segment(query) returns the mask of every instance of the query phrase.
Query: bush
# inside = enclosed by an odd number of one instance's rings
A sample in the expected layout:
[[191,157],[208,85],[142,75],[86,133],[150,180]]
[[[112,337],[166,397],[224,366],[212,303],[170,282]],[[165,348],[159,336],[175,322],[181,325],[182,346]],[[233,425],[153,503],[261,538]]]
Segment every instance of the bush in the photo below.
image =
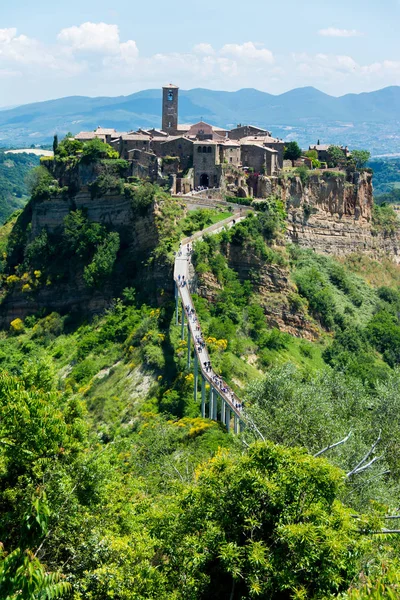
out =
[[23,333],[25,329],[23,321],[19,318],[15,318],[10,324],[10,330],[12,334],[18,335]]
[[102,159],[119,159],[119,154],[109,145],[103,142],[98,138],[94,139],[84,143],[82,148],[81,157],[82,162],[88,164],[98,161]]
[[295,174],[299,177],[304,187],[307,183],[310,175],[310,170],[305,166],[300,166],[302,167],[297,167],[295,170]]
[[120,245],[120,241],[119,234],[115,232],[110,232],[96,250],[92,262],[86,267],[85,267],[83,276],[85,281],[88,286],[93,287],[101,285],[104,281],[112,272]]
[[329,329],[333,328],[334,322],[334,297],[326,279],[322,273],[315,267],[309,267],[302,270],[295,274],[295,281],[298,287],[300,294],[308,300],[309,306],[314,315],[320,320],[323,325]]

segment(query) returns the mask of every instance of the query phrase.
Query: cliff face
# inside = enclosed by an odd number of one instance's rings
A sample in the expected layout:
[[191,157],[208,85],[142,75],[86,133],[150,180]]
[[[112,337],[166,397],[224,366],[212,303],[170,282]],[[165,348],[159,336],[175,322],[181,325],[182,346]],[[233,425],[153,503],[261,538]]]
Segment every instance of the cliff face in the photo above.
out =
[[124,287],[135,284],[138,277],[146,289],[138,289],[138,294],[157,297],[157,292],[172,283],[172,270],[170,266],[158,263],[146,266],[151,253],[159,244],[159,232],[157,226],[158,204],[153,204],[144,215],[138,215],[132,208],[130,200],[121,195],[109,194],[93,199],[85,187],[73,197],[58,195],[47,201],[32,201],[28,207],[25,221],[29,219],[27,242],[33,239],[44,229],[56,235],[62,233],[64,219],[71,210],[83,209],[87,215],[89,220],[106,225],[109,230],[118,232],[120,237],[120,248],[112,278],[99,289],[89,288],[85,283],[81,269],[76,272],[76,264],[66,265],[67,279],[50,285],[44,285],[27,293],[22,293],[20,289],[10,290],[0,305],[0,327],[8,327],[12,320],[41,312],[76,313],[82,316],[89,316],[100,312],[107,308],[116,296],[120,295]]
[[[240,282],[251,281],[261,307],[262,307],[269,326],[274,327],[298,337],[314,340],[319,337],[319,330],[311,320],[298,307],[291,304],[291,295],[295,293],[296,289],[289,279],[289,270],[284,267],[268,264],[252,254],[247,253],[243,247],[232,244],[228,244],[226,251],[228,266],[237,272]],[[213,303],[221,288],[213,274],[207,273],[202,276],[197,290],[200,295]]]
[[47,201],[38,201],[32,202],[32,237],[36,237],[45,227],[49,232],[57,232],[63,225],[64,220],[70,211],[81,209],[85,211],[89,220],[100,223],[119,233],[121,238],[121,242],[135,245],[143,251],[154,247],[157,243],[158,237],[154,219],[155,213],[153,209],[144,217],[138,218],[132,209],[130,200],[118,194],[107,194],[100,197],[92,198],[86,187],[72,197],[65,197],[58,195]]
[[377,235],[372,226],[373,194],[372,175],[368,173],[354,173],[350,178],[340,175],[328,173],[323,177],[311,175],[304,184],[298,176],[289,179],[279,178],[260,178],[259,193],[266,197],[273,195],[280,197],[285,204],[288,213],[287,234],[288,240],[303,247],[312,249],[319,253],[341,256],[357,252],[364,252],[376,258],[389,255],[395,262],[400,263],[400,240],[398,235],[391,236]]

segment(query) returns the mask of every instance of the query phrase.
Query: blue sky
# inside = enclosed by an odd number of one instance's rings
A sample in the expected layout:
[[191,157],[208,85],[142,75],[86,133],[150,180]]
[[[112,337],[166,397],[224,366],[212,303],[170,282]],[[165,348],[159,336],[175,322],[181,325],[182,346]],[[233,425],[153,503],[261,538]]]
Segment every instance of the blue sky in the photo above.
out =
[[57,3],[52,0],[17,0],[0,7],[0,107],[72,95],[124,95],[172,81],[182,88],[205,87],[230,90],[252,87],[276,94],[297,87],[311,85],[332,95],[366,91],[400,83],[400,50],[396,30],[400,21],[400,0],[383,0],[372,3],[359,0],[337,0],[333,3],[313,0],[298,1],[244,0],[190,2],[181,0],[123,1],[112,3],[108,0],[63,0]]

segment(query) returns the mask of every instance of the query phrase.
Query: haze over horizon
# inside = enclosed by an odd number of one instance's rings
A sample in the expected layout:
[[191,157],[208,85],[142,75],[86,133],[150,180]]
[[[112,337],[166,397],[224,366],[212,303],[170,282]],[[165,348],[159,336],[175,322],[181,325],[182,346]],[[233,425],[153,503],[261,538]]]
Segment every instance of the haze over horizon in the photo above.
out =
[[0,31],[0,81],[2,86],[1,107],[11,106],[75,95],[96,97],[127,95],[173,81],[183,89],[203,88],[230,91],[246,88],[253,88],[273,94],[281,94],[294,88],[312,86],[333,96],[371,91],[400,83],[400,53],[393,24],[400,16],[400,2],[388,0],[384,11],[376,5],[365,11],[365,3],[355,0],[350,9],[344,0],[337,0],[334,15],[330,6],[312,0],[300,9],[294,0],[288,0],[284,11],[269,0],[249,0],[244,11],[239,0],[232,0],[229,9],[210,0],[189,8],[183,0],[176,0],[167,4],[155,0],[150,13],[147,5],[120,1],[117,10],[110,10],[107,0],[86,0],[84,4],[75,0],[55,5],[48,0],[38,0],[33,11],[26,0],[2,7],[2,27]]

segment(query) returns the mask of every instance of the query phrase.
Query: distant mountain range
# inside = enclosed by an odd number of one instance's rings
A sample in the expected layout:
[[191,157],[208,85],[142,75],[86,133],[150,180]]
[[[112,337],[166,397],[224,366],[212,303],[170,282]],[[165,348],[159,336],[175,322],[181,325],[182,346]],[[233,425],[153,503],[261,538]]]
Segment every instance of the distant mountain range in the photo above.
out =
[[[367,147],[375,153],[400,153],[400,87],[392,86],[373,92],[332,97],[312,87],[298,88],[280,95],[274,95],[252,89],[243,89],[236,92],[213,91],[205,89],[180,90],[179,114],[181,123],[196,122],[202,119],[218,126],[232,127],[239,123],[251,123],[271,129],[275,135],[288,139],[297,139],[304,145],[317,142],[317,138],[326,143],[345,143]],[[76,96],[21,106],[0,111],[0,145],[19,145],[50,142],[55,132],[60,135],[94,129],[99,125],[125,131],[142,127],[159,127],[161,120],[161,90],[146,90],[128,96],[91,98]]]

